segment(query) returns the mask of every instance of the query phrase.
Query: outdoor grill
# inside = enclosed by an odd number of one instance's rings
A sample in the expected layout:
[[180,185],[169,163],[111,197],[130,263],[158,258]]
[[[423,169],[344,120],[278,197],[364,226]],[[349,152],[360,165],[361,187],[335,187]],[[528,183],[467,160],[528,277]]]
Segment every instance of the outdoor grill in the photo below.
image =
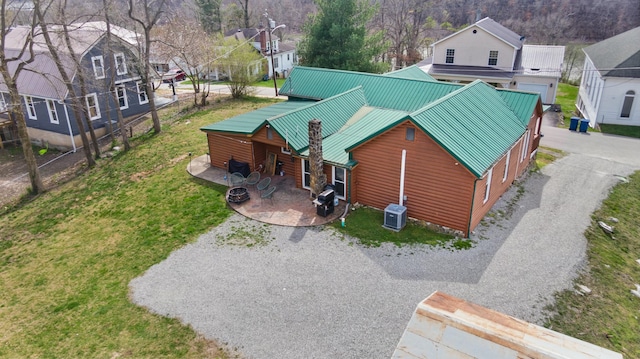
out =
[[229,191],[228,200],[229,202],[234,203],[241,203],[245,201],[250,199],[249,193],[247,189],[248,188],[240,187],[235,187],[237,188],[233,188]]
[[313,203],[316,207],[317,215],[324,217],[334,212],[334,204],[335,194],[334,190],[330,188],[325,190],[319,194]]

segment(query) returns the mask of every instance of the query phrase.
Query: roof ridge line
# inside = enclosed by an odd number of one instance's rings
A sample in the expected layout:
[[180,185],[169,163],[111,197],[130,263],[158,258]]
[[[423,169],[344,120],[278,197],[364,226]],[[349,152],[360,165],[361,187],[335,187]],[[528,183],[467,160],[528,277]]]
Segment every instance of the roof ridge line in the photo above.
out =
[[367,105],[367,101],[364,95],[364,91],[361,84],[358,86],[344,92],[335,95],[319,101],[314,102],[308,105],[295,109],[286,112],[266,119],[267,122],[269,122],[285,116],[295,112],[297,112],[323,104],[327,101],[335,99],[356,91],[361,89],[364,99],[365,105]]

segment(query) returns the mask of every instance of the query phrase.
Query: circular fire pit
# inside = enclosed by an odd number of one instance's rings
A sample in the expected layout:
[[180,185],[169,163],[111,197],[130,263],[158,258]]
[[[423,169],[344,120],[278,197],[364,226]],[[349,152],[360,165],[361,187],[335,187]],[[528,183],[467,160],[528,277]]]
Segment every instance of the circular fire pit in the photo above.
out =
[[234,203],[241,203],[245,201],[250,199],[249,193],[247,189],[248,188],[241,187],[237,187],[229,190],[228,199],[229,202]]

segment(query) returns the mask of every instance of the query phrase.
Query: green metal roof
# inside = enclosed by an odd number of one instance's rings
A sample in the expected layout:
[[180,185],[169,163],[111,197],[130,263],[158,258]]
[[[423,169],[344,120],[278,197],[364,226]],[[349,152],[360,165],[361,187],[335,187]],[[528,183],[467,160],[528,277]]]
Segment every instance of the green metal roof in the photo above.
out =
[[[375,136],[395,126],[399,123],[408,118],[408,112],[394,110],[365,107],[362,110],[362,116],[351,120],[337,132],[323,140],[323,158],[325,162],[335,165],[342,166],[349,166],[349,154],[346,149]],[[304,156],[308,156],[308,149],[301,153]]]
[[394,71],[383,74],[383,76],[399,78],[408,79],[428,81],[438,81],[435,79],[426,72],[421,69],[415,65],[411,66]]
[[460,84],[432,81],[410,79],[381,75],[338,70],[305,67],[297,66],[292,70],[279,93],[288,96],[320,100],[334,96],[358,86],[363,86],[367,103],[371,106],[410,112],[415,111],[440,98],[462,87]]
[[215,123],[199,128],[203,131],[225,132],[243,134],[254,134],[264,123],[268,119],[299,108],[309,105],[310,101],[286,101],[265,107]]
[[301,152],[308,147],[308,121],[312,119],[318,119],[322,121],[322,136],[325,138],[338,131],[366,104],[364,93],[362,87],[357,87],[338,95],[289,112],[268,120],[271,127],[283,138],[288,142],[289,146],[297,152]]
[[528,126],[531,116],[540,99],[540,94],[536,93],[521,91],[502,89],[498,89],[498,93],[515,114],[516,116],[525,127]]
[[521,121],[494,88],[479,80],[472,83],[457,91],[446,96],[411,115],[417,125],[428,134],[463,165],[479,178],[521,137],[525,129]]

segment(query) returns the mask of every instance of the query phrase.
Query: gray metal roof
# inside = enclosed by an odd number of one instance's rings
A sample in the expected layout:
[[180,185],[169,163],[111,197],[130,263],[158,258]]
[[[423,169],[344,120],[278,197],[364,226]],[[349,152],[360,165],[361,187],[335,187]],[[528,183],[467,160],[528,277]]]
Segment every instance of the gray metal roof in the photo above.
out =
[[640,78],[640,27],[635,28],[602,41],[585,48],[584,51],[598,70],[602,76],[619,77]]
[[471,66],[449,65],[435,64],[431,66],[429,73],[433,75],[447,75],[458,76],[467,78],[484,79],[491,83],[490,79],[505,80],[511,80],[516,73],[510,71],[506,71],[491,67]]
[[560,77],[561,75],[564,58],[565,46],[531,45],[524,45],[522,52],[522,62],[520,72],[525,75],[531,76],[550,77]]
[[500,24],[489,17],[485,17],[474,24],[497,37],[508,43],[517,49],[519,49],[523,46],[524,42],[524,37],[516,33]]

